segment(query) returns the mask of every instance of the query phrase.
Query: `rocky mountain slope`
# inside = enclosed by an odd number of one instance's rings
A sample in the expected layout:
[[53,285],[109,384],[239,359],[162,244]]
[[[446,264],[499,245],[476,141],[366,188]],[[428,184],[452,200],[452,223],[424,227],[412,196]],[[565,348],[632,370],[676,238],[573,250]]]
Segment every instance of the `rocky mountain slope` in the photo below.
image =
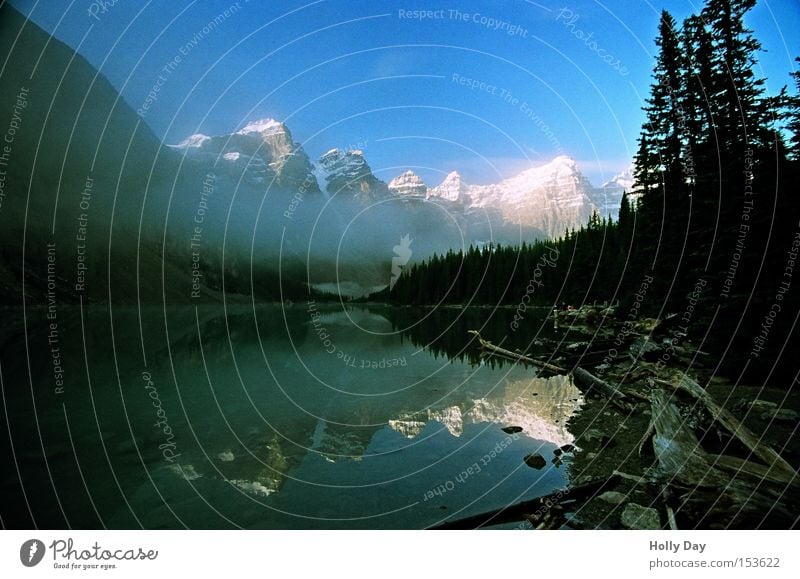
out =
[[550,237],[561,235],[566,228],[584,225],[596,207],[592,198],[595,189],[582,174],[575,161],[565,156],[559,156],[547,164],[529,169],[515,176],[495,184],[483,185],[465,185],[458,173],[450,173],[443,183],[431,190],[432,197],[440,195],[446,199],[464,199],[466,207],[474,208],[493,208],[499,210],[508,222],[537,228]]
[[366,287],[371,291],[389,282],[395,245],[407,238],[413,262],[445,251],[490,243],[514,244],[563,233],[565,228],[583,225],[594,208],[612,211],[625,184],[624,175],[595,190],[572,159],[561,157],[496,184],[468,185],[456,171],[432,188],[410,169],[388,183],[376,177],[362,151],[331,149],[314,162],[282,121],[261,118],[225,135],[194,134],[176,145],[165,145],[98,71],[65,44],[53,39],[6,4],[0,6],[0,44],[9,56],[0,87],[0,116],[16,120],[16,133],[3,172],[3,194],[0,207],[0,297],[5,304],[46,301],[47,286],[55,284],[58,301],[175,302],[218,298],[220,293],[255,292],[266,301],[282,295],[275,286],[278,268],[290,261],[297,267],[298,287],[307,282],[336,291],[346,284],[354,295]]
[[[430,187],[410,169],[386,183],[375,176],[362,151],[331,149],[312,165],[301,145],[293,141],[289,130],[283,123],[270,119],[263,119],[249,124],[246,128],[231,135],[211,137],[203,135],[193,135],[177,146],[193,159],[202,160],[246,172],[248,181],[255,185],[266,183],[291,188],[303,187],[304,193],[322,191],[342,199],[369,203],[395,198],[443,203],[448,211],[464,216],[479,211],[491,214],[500,226],[517,226],[536,231],[538,236],[558,237],[568,228],[584,226],[595,209],[602,215],[616,216],[623,191],[631,191],[633,181],[629,170],[619,174],[600,187],[594,187],[582,173],[576,161],[567,156],[559,156],[547,163],[530,168],[517,175],[493,184],[467,184],[457,171],[450,172],[440,184]],[[479,241],[476,236],[469,241]]]
[[189,158],[231,170],[235,173],[244,173],[251,185],[265,185],[289,188],[303,188],[308,191],[320,191],[313,173],[313,167],[303,149],[296,145],[289,130],[284,124],[271,119],[264,119],[250,123],[241,130],[229,135],[219,136],[209,136],[201,134],[194,134],[173,148],[182,152]]

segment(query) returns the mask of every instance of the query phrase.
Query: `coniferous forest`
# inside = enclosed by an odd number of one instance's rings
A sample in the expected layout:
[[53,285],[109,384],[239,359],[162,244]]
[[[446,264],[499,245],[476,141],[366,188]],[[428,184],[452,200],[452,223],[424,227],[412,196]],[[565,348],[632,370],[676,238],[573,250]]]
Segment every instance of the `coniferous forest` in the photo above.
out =
[[[667,11],[662,11],[656,41],[658,52],[635,160],[635,188],[623,197],[617,222],[595,213],[587,225],[551,241],[533,241],[514,248],[491,244],[436,256],[408,268],[390,291],[374,296],[396,304],[484,304],[513,306],[522,302],[548,307],[599,302],[618,303],[624,311],[639,292],[642,313],[656,317],[689,311],[688,326],[719,357],[722,368],[773,372],[772,362],[784,348],[791,348],[798,309],[796,261],[800,240],[800,204],[797,188],[800,172],[800,101],[784,88],[776,95],[768,95],[756,64],[761,44],[744,22],[756,0],[709,0],[703,9],[679,25]],[[800,88],[800,74],[794,73],[794,95]]]

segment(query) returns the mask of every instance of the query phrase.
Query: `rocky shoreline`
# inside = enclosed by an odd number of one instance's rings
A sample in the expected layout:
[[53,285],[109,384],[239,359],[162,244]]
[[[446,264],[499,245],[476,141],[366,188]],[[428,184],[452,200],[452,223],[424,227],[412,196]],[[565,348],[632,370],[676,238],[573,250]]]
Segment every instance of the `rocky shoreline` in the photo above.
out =
[[[714,375],[711,359],[690,341],[678,315],[659,320],[644,318],[634,322],[615,320],[613,307],[602,310],[586,307],[563,315],[572,325],[582,325],[593,337],[583,352],[595,349],[590,344],[613,338],[612,347],[601,362],[588,368],[627,395],[633,406],[628,413],[609,403],[607,398],[589,392],[584,407],[568,423],[581,451],[575,453],[571,467],[573,479],[619,476],[613,490],[603,491],[572,511],[564,504],[564,525],[574,528],[619,528],[640,529],[687,528],[789,528],[795,524],[800,443],[792,436],[797,426],[800,395],[788,385],[747,385]],[[675,413],[677,431],[668,436],[657,427],[669,413]],[[668,462],[683,437],[693,437],[688,448],[679,449],[679,462],[673,469]],[[725,501],[736,502],[735,492],[751,490],[752,496],[745,496],[734,510]],[[718,479],[724,488],[701,489],[706,480]],[[775,497],[757,497],[767,484],[774,486]],[[755,437],[748,447],[741,439],[745,430]],[[762,500],[772,508],[765,512],[757,502]],[[699,390],[696,397],[687,392],[686,384],[693,384],[688,390]],[[783,476],[773,477],[781,469]]]
[[712,361],[692,343],[676,315],[656,319],[618,320],[613,308],[584,307],[576,310],[556,312],[558,322],[571,336],[559,342],[547,360],[497,347],[474,332],[485,355],[511,359],[533,367],[540,373],[569,373],[576,385],[584,391],[585,403],[567,425],[576,438],[574,447],[540,460],[562,460],[567,454],[571,480],[569,489],[463,521],[448,522],[446,528],[473,528],[517,521],[520,529],[599,529],[794,528],[798,509],[800,444],[793,435],[798,423],[799,393],[788,384],[749,385],[714,375]]

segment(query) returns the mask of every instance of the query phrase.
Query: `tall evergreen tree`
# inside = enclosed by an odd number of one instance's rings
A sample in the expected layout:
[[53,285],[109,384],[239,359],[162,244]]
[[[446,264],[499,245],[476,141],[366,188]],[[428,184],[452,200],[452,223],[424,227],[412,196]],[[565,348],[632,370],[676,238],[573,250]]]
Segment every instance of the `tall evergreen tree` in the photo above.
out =
[[[747,236],[747,243],[752,247],[760,235],[769,235],[764,229],[772,218],[778,175],[774,167],[782,163],[784,152],[775,146],[774,111],[770,108],[770,99],[765,98],[764,79],[755,75],[754,68],[761,45],[744,22],[745,15],[754,7],[756,0],[709,0],[701,13],[714,38],[711,64],[713,93],[710,100],[715,111],[716,156],[719,161],[713,176],[718,184],[719,196],[718,212],[720,216],[714,261],[717,270],[724,276],[730,268],[731,257]],[[741,289],[746,289],[746,282],[736,273]],[[742,223],[745,213],[749,216],[746,223]],[[759,271],[743,267],[740,269],[752,272]],[[711,166],[704,171],[712,172]]]
[[635,169],[637,183],[644,193],[644,200],[652,195],[664,195],[666,183],[674,178],[674,173],[680,162],[680,128],[677,123],[680,116],[676,111],[679,105],[678,96],[682,88],[682,75],[677,67],[680,60],[678,40],[674,18],[666,11],[662,11],[659,27],[659,35],[656,41],[659,50],[654,71],[654,80],[645,109],[646,119],[639,141],[640,146]]
[[683,244],[688,212],[688,193],[683,172],[683,138],[687,121],[682,98],[685,91],[685,74],[680,66],[683,61],[675,20],[668,11],[662,11],[656,43],[659,49],[654,70],[654,79],[645,110],[647,117],[639,142],[640,146],[636,161],[635,177],[642,194],[641,216],[650,226],[639,231],[637,244],[646,257],[638,265],[645,265],[649,257],[657,274],[657,284],[664,293],[671,285],[671,277],[677,270]]
[[[795,81],[795,96],[788,98],[788,121],[787,128],[791,133],[788,146],[788,154],[793,161],[800,161],[800,70],[795,70],[791,74]],[[796,57],[795,61],[800,67],[800,57]]]
[[712,35],[701,16],[692,15],[685,20],[680,36],[684,82],[683,107],[686,121],[683,156],[689,209],[688,257],[690,269],[704,268],[711,234],[715,228],[719,195],[718,164],[717,119],[721,113],[717,98],[721,90],[717,86],[719,77],[712,71],[714,47]]
[[622,249],[627,252],[633,232],[634,222],[634,215],[633,210],[630,204],[629,197],[627,192],[623,192],[618,215],[618,235]]
[[[761,49],[761,45],[744,23],[744,16],[756,5],[756,0],[709,0],[701,15],[708,25],[715,40],[712,61],[712,70],[716,78],[712,85],[715,91],[713,97],[719,112],[716,124],[721,152],[728,161],[738,162],[748,147],[764,147],[771,139],[763,129],[769,123],[764,105],[764,79],[755,76],[756,53]],[[732,167],[723,165],[724,170]]]

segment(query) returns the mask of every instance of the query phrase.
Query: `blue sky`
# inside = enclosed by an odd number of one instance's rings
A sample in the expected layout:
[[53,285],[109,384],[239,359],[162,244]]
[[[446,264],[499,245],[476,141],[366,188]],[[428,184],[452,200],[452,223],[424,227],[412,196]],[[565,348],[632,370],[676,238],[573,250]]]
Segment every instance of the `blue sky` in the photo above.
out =
[[[526,0],[410,2],[324,0],[308,2],[276,1],[106,2],[105,7],[89,0],[12,0],[13,5],[54,36],[76,49],[104,74],[165,143],[176,143],[192,133],[221,134],[231,132],[256,118],[271,117],[285,122],[313,159],[333,147],[361,148],[375,173],[386,181],[410,167],[434,186],[451,170],[459,170],[470,183],[493,182],[563,153],[572,156],[596,185],[630,164],[642,118],[642,99],[647,96],[655,49],[654,41],[660,10],[669,9],[679,22],[701,6],[685,0],[634,0],[531,2]],[[794,57],[800,55],[800,3],[796,0],[762,0],[747,20],[766,50],[759,62],[771,93],[789,83]],[[154,85],[159,89],[155,99],[146,100]]]

